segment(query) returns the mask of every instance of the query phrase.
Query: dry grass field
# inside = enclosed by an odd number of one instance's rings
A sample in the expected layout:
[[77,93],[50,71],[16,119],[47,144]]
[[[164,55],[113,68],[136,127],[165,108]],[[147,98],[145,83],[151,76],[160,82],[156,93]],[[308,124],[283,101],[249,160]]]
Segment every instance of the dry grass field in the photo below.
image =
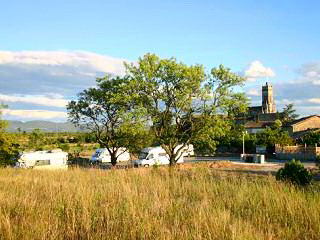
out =
[[0,239],[177,239],[314,239],[320,239],[320,185],[318,181],[305,190],[283,183],[276,182],[273,176],[260,176],[225,172],[212,168],[197,166],[171,169],[165,167],[157,168],[118,170],[76,169],[65,171],[53,171],[0,169]]

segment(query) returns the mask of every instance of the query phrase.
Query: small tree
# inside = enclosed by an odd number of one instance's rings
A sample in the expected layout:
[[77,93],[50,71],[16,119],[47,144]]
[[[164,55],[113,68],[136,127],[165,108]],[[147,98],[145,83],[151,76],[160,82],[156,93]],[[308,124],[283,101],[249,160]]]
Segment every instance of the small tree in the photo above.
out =
[[7,123],[7,122],[1,119],[2,109],[7,108],[7,105],[1,104],[0,105],[0,166],[4,166],[11,165],[13,164],[18,154],[18,144],[15,144],[13,140],[12,136],[6,133]]
[[110,154],[112,165],[116,165],[118,155],[117,153],[119,148],[124,147],[128,147],[133,144],[141,132],[145,131],[145,125],[144,110],[133,104],[133,98],[135,95],[135,89],[130,88],[129,79],[128,77],[115,77],[107,76],[103,78],[97,79],[97,87],[88,89],[78,94],[78,100],[70,102],[67,107],[70,121],[76,125],[84,127],[94,134],[96,139],[102,148],[107,148]]
[[294,104],[292,103],[289,104],[285,106],[287,107],[283,108],[283,112],[280,113],[280,119],[283,124],[290,122],[298,118],[299,116],[300,115],[296,114],[296,109],[294,109]]
[[313,132],[310,132],[304,136],[303,135],[302,142],[308,145],[313,145],[318,144],[319,146],[320,142],[320,132],[315,131],[311,131]]

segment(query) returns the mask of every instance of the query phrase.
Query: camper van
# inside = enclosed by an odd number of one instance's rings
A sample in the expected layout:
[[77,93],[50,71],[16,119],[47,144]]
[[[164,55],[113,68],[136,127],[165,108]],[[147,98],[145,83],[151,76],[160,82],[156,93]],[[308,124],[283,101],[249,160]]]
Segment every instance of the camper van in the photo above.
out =
[[19,155],[18,162],[16,163],[16,167],[21,168],[47,169],[67,169],[68,152],[64,152],[60,149],[54,149],[56,150],[42,151],[25,152]]
[[[168,154],[165,151],[162,147],[148,147],[150,148],[145,148],[141,150],[140,154],[139,159],[135,160],[133,163],[135,167],[143,166],[146,167],[154,165],[163,165],[168,164],[170,163]],[[184,162],[184,154],[182,154],[178,160],[177,163],[181,163]]]
[[[107,148],[98,148],[100,149],[96,149],[92,156],[92,163],[111,163],[111,157],[109,151],[108,152]],[[117,160],[118,162],[125,161],[129,161],[130,159],[130,155],[126,148],[119,148],[117,152],[117,156],[118,156]]]
[[[195,152],[194,154],[194,148],[192,144],[189,144],[185,146],[182,151],[183,151],[183,156],[186,157],[194,156]],[[177,146],[176,149],[178,149],[183,145],[181,144]]]

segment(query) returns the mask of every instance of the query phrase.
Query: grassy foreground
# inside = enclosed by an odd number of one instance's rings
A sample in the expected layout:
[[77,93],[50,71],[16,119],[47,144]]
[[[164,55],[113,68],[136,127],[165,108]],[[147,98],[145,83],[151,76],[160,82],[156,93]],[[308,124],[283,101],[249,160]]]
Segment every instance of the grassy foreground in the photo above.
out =
[[169,168],[116,170],[107,171],[99,170],[42,171],[30,170],[0,169],[0,239],[177,239],[316,239],[320,238],[320,186],[318,182],[305,191],[285,184],[276,182],[272,176],[266,177],[249,176],[244,174],[237,175],[201,167],[196,168],[168,170]]

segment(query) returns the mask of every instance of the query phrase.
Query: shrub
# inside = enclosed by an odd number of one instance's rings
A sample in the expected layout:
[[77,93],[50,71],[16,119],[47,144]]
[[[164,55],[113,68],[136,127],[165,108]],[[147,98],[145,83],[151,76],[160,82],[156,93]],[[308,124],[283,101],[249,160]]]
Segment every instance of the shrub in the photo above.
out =
[[276,180],[288,181],[298,185],[305,186],[311,183],[312,177],[311,173],[306,169],[305,169],[303,164],[299,162],[301,161],[295,161],[294,158],[291,162],[287,163],[285,163],[285,166],[278,171],[276,175]]
[[68,152],[70,150],[70,146],[67,144],[61,144],[60,143],[59,148],[66,152]]

